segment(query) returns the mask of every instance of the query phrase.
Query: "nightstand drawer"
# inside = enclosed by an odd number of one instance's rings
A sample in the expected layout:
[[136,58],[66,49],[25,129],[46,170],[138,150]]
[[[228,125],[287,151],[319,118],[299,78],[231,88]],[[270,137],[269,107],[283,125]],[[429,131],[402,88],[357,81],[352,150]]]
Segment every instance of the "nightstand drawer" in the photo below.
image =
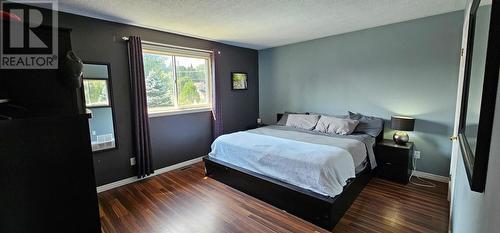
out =
[[409,151],[407,150],[403,150],[393,149],[385,147],[377,147],[376,151],[377,161],[377,162],[384,163],[388,163],[400,165],[405,165],[405,167],[408,163],[409,155]]
[[406,184],[408,182],[409,174],[410,174],[407,166],[398,165],[396,164],[392,164],[389,162],[381,164],[378,164],[377,170],[377,174],[379,177],[399,182]]

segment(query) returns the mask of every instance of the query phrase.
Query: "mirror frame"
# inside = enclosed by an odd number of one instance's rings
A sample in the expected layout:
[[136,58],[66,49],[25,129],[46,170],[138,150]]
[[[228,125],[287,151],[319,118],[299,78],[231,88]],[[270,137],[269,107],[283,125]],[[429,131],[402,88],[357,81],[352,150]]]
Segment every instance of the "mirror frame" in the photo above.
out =
[[465,21],[468,22],[466,47],[461,50],[466,52],[465,59],[465,66],[460,113],[458,133],[458,139],[464,163],[470,186],[472,191],[483,192],[485,187],[493,124],[499,74],[500,48],[500,11],[498,1],[492,0],[489,27],[484,77],[480,108],[477,140],[475,152],[470,146],[465,134],[468,99],[470,79],[472,63],[476,16],[481,0],[469,0],[466,10]]
[[[112,82],[111,65],[110,63],[102,62],[87,61],[83,61],[83,64],[98,65],[103,65],[107,66],[108,70],[108,80],[107,78],[108,86],[108,90],[109,108],[111,108],[112,119],[113,125],[113,130],[115,141],[115,146],[112,148],[110,148],[94,151],[91,152],[94,154],[110,151],[112,150],[116,150],[119,148],[119,144],[117,138],[117,133],[116,120],[114,103],[114,99]],[[85,97],[83,84],[82,83],[81,90],[81,94],[82,92],[81,99],[82,97],[83,108],[86,109],[85,102]]]

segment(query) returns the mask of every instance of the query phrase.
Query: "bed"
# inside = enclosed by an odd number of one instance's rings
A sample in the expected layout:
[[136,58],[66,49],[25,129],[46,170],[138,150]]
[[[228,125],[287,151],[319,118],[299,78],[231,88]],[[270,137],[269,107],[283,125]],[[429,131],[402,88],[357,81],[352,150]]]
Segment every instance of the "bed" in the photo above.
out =
[[375,142],[381,138],[382,132],[378,138],[362,134],[342,135],[334,135],[282,126],[272,125],[251,130],[222,135],[214,141],[210,154],[204,158],[207,176],[219,181],[326,229],[331,230],[347,210],[354,200],[371,178],[372,170],[376,165],[373,149]]

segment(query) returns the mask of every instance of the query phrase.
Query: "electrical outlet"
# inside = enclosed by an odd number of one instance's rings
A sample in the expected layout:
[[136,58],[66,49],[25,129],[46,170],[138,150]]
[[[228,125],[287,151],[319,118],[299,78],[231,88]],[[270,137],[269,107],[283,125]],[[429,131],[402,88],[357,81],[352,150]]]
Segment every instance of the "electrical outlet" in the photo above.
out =
[[421,157],[421,152],[419,151],[414,151],[414,158],[416,159],[420,159]]
[[136,165],[136,159],[137,158],[133,157],[131,158],[130,159],[130,165],[132,166]]

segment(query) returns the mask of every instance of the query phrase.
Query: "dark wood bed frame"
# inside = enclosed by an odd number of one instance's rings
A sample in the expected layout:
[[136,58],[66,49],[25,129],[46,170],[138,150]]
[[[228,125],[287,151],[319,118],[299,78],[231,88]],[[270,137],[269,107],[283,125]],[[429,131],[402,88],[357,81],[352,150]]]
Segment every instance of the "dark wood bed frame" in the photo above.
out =
[[[270,204],[287,212],[295,215],[328,230],[332,230],[362,190],[370,180],[372,176],[372,171],[369,162],[367,167],[354,178],[349,180],[344,188],[342,193],[334,197],[325,196],[260,174],[207,156],[203,159],[205,163],[206,171],[207,176]],[[381,140],[383,133],[382,131],[376,141]],[[278,115],[278,120],[282,117]]]

